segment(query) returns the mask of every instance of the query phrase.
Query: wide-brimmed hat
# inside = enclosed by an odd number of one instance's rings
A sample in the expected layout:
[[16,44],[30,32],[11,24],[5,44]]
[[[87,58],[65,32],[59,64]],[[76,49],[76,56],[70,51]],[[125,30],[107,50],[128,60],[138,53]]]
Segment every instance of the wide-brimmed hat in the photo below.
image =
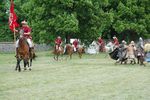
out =
[[113,39],[116,39],[118,37],[114,36],[113,35]]
[[20,23],[23,24],[27,25],[27,22],[25,20]]
[[61,38],[59,35],[57,38]]

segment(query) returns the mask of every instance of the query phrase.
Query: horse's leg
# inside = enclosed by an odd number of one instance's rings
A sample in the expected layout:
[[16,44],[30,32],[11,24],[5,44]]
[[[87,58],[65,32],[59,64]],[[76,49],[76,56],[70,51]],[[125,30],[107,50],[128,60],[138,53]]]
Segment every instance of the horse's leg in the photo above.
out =
[[21,59],[17,58],[17,62],[15,70],[19,69],[17,70],[20,72],[21,71],[20,64],[20,60]]
[[18,71],[21,72],[21,68],[20,65],[21,59],[18,59],[17,61],[18,67]]
[[55,61],[56,59],[55,55],[56,56],[55,52],[53,57]]
[[30,60],[30,66],[29,64],[29,60],[27,60],[27,64],[29,68],[30,72],[31,71],[32,61],[32,57]]
[[134,64],[136,64],[136,58],[134,58]]
[[32,58],[30,58],[30,66],[32,66]]
[[138,63],[137,61],[138,65],[140,60],[139,57],[140,56],[137,56],[137,59]]
[[143,61],[144,63],[144,59],[141,55],[139,58],[140,65],[144,65]]
[[78,53],[79,55],[80,60],[82,56],[82,53]]
[[17,61],[15,70],[17,71],[19,64],[17,63],[19,63],[18,59],[20,58],[17,58]]
[[70,55],[70,59],[72,59],[72,54],[68,54]]
[[26,64],[27,64],[25,59],[24,61],[23,59],[24,63],[24,70],[26,70]]
[[58,60],[59,54],[57,54],[56,59],[57,62]]

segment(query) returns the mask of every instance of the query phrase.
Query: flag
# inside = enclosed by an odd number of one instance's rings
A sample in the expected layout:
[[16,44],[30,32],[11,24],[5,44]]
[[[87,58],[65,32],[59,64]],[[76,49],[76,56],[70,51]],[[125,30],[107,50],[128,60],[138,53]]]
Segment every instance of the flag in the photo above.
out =
[[17,27],[19,27],[19,24],[17,22],[17,16],[15,12],[14,11],[14,4],[12,0],[11,1],[10,7],[9,20],[9,26],[10,30],[14,32],[16,30],[13,30]]

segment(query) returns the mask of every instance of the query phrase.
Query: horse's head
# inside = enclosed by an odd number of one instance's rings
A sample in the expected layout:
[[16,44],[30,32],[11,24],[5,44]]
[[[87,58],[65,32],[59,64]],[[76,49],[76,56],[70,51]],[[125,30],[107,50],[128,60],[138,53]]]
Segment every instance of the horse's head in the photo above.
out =
[[27,43],[27,41],[25,37],[21,37],[19,40],[19,46],[26,45]]
[[68,51],[73,50],[73,46],[70,44],[66,44],[66,50],[70,50]]
[[26,56],[29,56],[29,46],[25,37],[23,37],[19,39],[19,43],[17,44],[19,44],[18,51],[17,51],[19,55],[23,57],[24,59],[24,57],[27,58],[29,58]]

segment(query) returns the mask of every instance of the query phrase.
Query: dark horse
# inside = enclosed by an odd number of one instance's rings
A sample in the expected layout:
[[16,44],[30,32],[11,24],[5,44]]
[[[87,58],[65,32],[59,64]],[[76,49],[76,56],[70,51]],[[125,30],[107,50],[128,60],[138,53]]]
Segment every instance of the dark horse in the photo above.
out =
[[78,46],[77,52],[78,52],[80,60],[82,58],[82,54],[85,53],[85,49],[83,45],[79,45],[81,46]]
[[144,65],[145,66],[144,62],[145,58],[145,53],[143,48],[139,47],[137,47],[136,54],[135,52],[137,59],[138,62],[137,63],[141,65]]
[[[22,59],[24,62],[24,70],[26,70],[26,66],[30,67],[29,69],[30,70],[31,70],[32,60],[32,50],[30,53],[29,48],[29,46],[27,42],[25,37],[23,37],[19,39],[19,46],[17,51],[15,52],[19,55],[15,58],[17,59],[16,69],[15,70],[19,69],[18,70],[20,73],[21,70],[20,63]],[[30,66],[29,65],[29,58],[30,60]]]
[[58,61],[58,57],[61,55],[63,55],[64,50],[62,46],[61,46],[57,49],[56,50],[56,45],[53,52],[54,56],[54,58],[57,62]]

